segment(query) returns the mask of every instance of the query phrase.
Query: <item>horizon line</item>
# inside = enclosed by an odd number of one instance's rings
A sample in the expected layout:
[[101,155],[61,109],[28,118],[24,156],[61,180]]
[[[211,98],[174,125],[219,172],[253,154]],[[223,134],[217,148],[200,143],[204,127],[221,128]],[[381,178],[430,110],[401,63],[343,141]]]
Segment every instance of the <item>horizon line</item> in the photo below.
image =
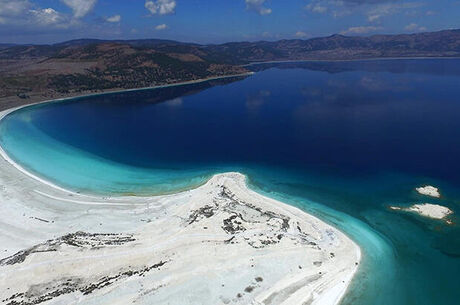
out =
[[103,42],[119,42],[142,41],[152,40],[173,42],[187,44],[193,44],[203,46],[216,45],[220,45],[232,43],[246,43],[269,42],[275,42],[291,40],[309,41],[314,39],[327,38],[335,36],[339,36],[353,38],[367,38],[379,36],[387,36],[416,35],[432,33],[436,33],[448,31],[460,31],[460,28],[450,28],[434,31],[426,31],[414,33],[383,34],[361,35],[348,35],[339,33],[335,33],[330,35],[310,37],[306,38],[284,38],[273,40],[237,40],[218,43],[208,43],[190,42],[171,39],[155,38],[148,38],[126,39],[112,39],[90,38],[78,38],[72,39],[51,43],[46,44],[28,43],[7,43],[0,42],[0,46],[3,45],[11,45],[11,47],[18,46],[53,46],[70,42],[77,41],[91,40]]

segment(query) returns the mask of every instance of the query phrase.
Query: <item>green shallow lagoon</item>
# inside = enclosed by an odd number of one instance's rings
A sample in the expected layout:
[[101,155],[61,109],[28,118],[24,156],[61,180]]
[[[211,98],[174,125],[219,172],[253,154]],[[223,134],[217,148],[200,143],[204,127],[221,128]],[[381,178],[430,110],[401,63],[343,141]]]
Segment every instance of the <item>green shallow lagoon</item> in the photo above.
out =
[[[379,61],[332,63],[306,63],[254,66],[259,72],[245,79],[230,79],[166,88],[86,97],[22,108],[5,117],[0,124],[0,143],[10,157],[27,170],[58,185],[78,192],[117,195],[141,195],[162,194],[199,186],[217,172],[238,171],[247,175],[249,186],[257,191],[298,207],[321,218],[345,232],[361,246],[364,256],[358,273],[343,304],[457,304],[460,299],[460,231],[457,225],[451,226],[415,215],[390,211],[386,206],[428,202],[446,205],[458,215],[460,200],[460,95],[460,60],[387,60]],[[431,184],[440,188],[443,196],[440,200],[418,195],[413,189],[424,184]]]

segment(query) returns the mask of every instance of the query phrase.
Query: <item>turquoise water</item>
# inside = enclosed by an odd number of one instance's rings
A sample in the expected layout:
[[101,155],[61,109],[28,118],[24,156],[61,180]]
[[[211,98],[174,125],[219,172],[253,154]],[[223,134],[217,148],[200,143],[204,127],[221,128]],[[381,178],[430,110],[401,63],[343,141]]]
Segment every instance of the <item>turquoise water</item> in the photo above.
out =
[[[160,89],[94,96],[27,107],[11,113],[0,124],[0,143],[11,158],[28,170],[60,186],[84,193],[146,195],[171,192],[201,185],[214,173],[235,170],[247,174],[251,188],[296,206],[318,216],[344,231],[362,247],[364,258],[352,287],[343,304],[457,304],[460,297],[460,233],[457,225],[451,226],[414,215],[390,211],[386,206],[428,202],[447,205],[457,213],[460,202],[460,88],[460,60],[398,60],[386,61],[305,63],[255,66],[256,75],[242,79],[232,79]],[[431,199],[417,194],[413,188],[427,183],[440,187],[443,198]]]

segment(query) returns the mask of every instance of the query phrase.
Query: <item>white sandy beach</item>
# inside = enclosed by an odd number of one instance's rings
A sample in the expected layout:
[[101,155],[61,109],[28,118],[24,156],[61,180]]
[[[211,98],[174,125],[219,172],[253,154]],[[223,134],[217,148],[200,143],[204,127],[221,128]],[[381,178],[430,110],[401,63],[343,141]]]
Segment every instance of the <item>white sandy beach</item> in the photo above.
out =
[[172,195],[148,197],[98,197],[74,193],[55,187],[24,172],[1,151],[0,168],[0,303],[5,304],[203,304],[317,304],[326,305],[339,303],[358,267],[361,256],[359,247],[341,232],[318,219],[296,208],[263,196],[247,188],[244,176],[238,173],[228,173],[216,175],[202,187]]

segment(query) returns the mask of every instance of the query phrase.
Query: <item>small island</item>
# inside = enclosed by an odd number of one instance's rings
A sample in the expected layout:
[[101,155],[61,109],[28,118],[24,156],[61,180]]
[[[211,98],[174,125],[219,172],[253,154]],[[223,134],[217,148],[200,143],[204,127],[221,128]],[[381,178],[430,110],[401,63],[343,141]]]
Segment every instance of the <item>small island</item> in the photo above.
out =
[[441,195],[440,194],[439,189],[433,186],[428,185],[426,186],[416,188],[416,191],[420,194],[437,198],[440,198]]
[[452,220],[446,219],[449,215],[453,214],[453,211],[448,208],[444,206],[439,205],[435,204],[425,203],[423,204],[415,204],[409,207],[390,206],[390,209],[400,211],[413,212],[425,217],[440,220],[444,220],[448,224],[452,224]]

